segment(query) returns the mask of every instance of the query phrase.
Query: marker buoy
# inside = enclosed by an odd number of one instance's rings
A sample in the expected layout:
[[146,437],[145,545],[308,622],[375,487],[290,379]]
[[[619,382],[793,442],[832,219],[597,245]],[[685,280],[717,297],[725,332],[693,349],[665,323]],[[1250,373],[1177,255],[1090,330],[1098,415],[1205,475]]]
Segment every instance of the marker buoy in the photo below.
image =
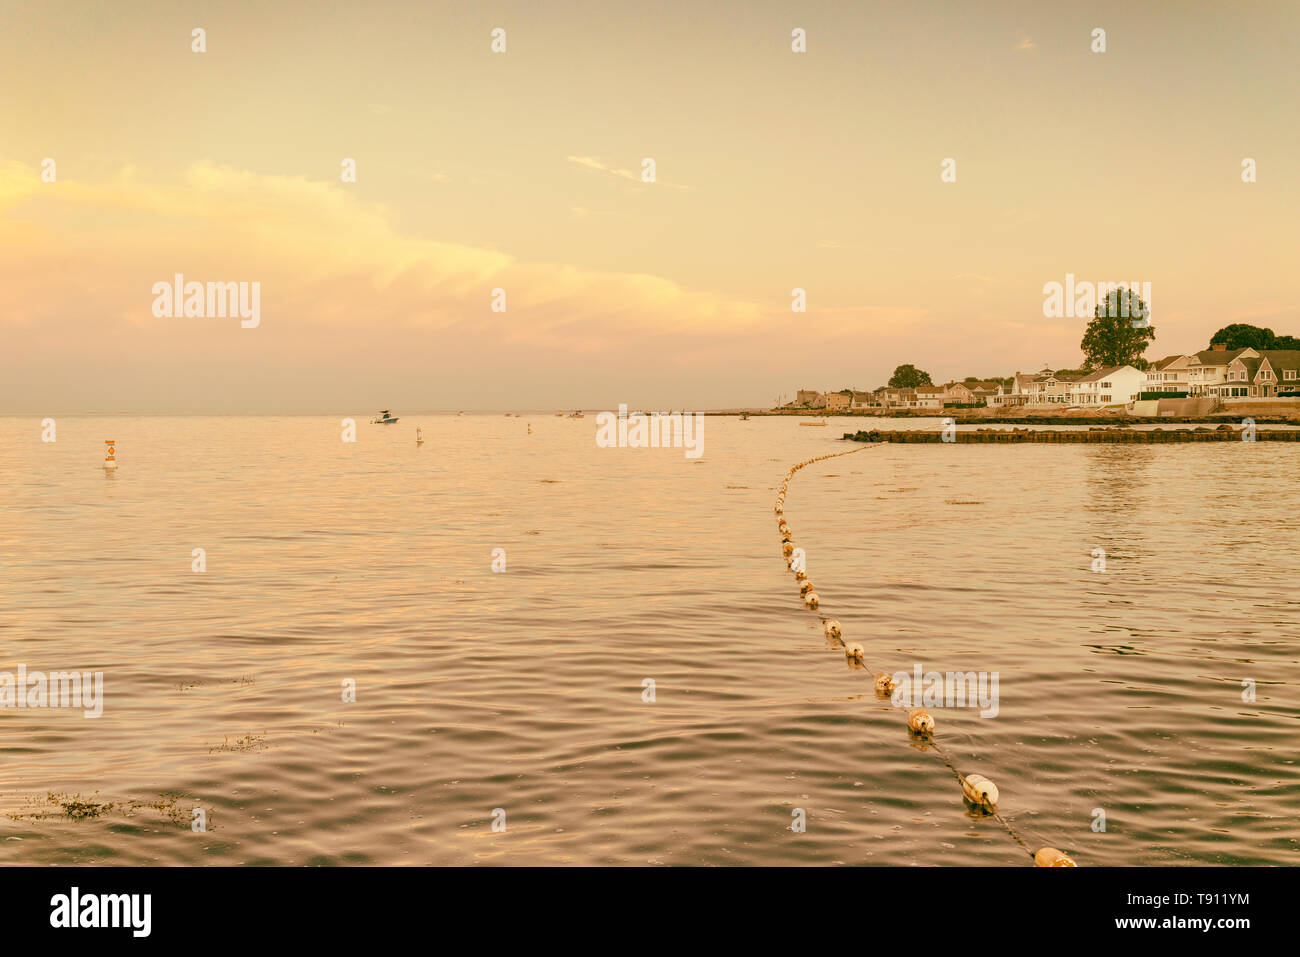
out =
[[998,789],[991,780],[978,773],[962,777],[962,787],[965,797],[973,804],[991,809],[995,809],[999,796]]
[[863,661],[864,655],[864,651],[863,646],[859,643],[851,642],[844,645],[846,657],[852,660],[859,662]]
[[422,436],[422,429],[417,427],[416,434],[416,444],[420,445],[424,443],[424,440]]
[[879,693],[885,695],[891,695],[895,688],[895,684],[892,675],[885,673],[878,673],[875,678],[875,690]]
[[787,559],[791,557],[793,553],[793,545],[788,541],[784,541],[782,548],[782,553]]
[[814,611],[819,606],[819,596],[814,592],[809,591],[804,597],[805,606]]
[[800,588],[800,595],[805,596],[812,591],[813,587],[812,583],[809,580],[805,579],[801,581]]
[[795,576],[798,581],[802,582],[807,579],[806,572],[800,569],[794,571]]
[[827,619],[824,624],[825,633],[828,638],[839,638],[841,635],[841,629],[837,620],[833,619]]
[[908,715],[908,724],[910,731],[919,734],[929,734],[933,732],[935,727],[935,723],[933,717],[926,711],[922,709],[912,709]]
[[1076,867],[1077,865],[1074,860],[1056,848],[1050,847],[1042,847],[1034,855],[1034,866],[1039,867]]
[[115,440],[105,440],[106,449],[105,450],[105,459],[103,465],[104,470],[109,471],[114,471],[118,468],[115,458]]

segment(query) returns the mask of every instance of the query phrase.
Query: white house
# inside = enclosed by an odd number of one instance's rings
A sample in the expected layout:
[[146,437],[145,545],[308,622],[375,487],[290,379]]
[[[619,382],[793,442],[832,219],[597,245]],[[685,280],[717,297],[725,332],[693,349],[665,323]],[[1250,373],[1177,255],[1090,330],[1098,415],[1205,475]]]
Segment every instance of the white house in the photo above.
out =
[[937,386],[918,386],[915,390],[915,408],[942,409],[945,398],[945,388]]
[[1071,404],[1082,406],[1102,406],[1126,404],[1134,400],[1147,383],[1145,373],[1131,366],[1126,365],[1101,370],[1081,377],[1074,383],[1069,392]]

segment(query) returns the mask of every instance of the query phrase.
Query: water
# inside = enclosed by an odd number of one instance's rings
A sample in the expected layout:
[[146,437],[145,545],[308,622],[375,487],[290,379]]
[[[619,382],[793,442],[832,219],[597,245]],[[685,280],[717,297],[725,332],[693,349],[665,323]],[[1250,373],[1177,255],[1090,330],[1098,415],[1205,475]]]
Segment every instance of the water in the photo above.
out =
[[[358,425],[358,443],[342,444],[339,417],[58,417],[58,442],[42,444],[37,418],[0,418],[0,669],[102,670],[106,697],[102,718],[67,710],[0,710],[0,863],[223,864],[1028,864],[999,822],[964,806],[955,778],[933,751],[908,739],[904,719],[827,640],[782,563],[772,506],[782,473],[799,459],[848,448],[840,433],[887,423],[853,418],[810,429],[787,418],[708,418],[702,459],[677,450],[597,449],[594,417],[406,416],[395,426]],[[1300,864],[1297,763],[1300,449],[1282,443],[1159,446],[884,446],[807,467],[792,480],[786,514],[824,604],[876,670],[998,671],[1000,714],[939,708],[938,737],[963,772],[983,772],[1000,786],[1002,814],[1032,847],[1051,843],[1085,864]],[[105,438],[116,439],[119,472],[108,478],[99,466]],[[207,813],[206,833],[190,829],[194,806]],[[192,572],[193,548],[206,550],[206,573]],[[1092,572],[1094,548],[1106,549],[1107,571]],[[807,814],[807,833],[790,830],[795,808]],[[491,571],[495,548],[506,549],[506,572]],[[1242,701],[1242,679],[1254,679],[1258,699]],[[505,810],[506,833],[491,830],[495,808]],[[642,702],[644,678],[655,680],[655,702]],[[1106,811],[1106,832],[1092,830],[1096,808]]]

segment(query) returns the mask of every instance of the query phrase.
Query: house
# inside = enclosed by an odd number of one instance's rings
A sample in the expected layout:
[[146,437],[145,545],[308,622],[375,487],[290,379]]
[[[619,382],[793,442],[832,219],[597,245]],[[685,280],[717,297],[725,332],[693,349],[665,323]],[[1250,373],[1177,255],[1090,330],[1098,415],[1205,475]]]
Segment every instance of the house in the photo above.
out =
[[1223,381],[1207,387],[1208,394],[1226,398],[1274,398],[1283,393],[1295,394],[1300,392],[1300,350],[1262,350],[1257,353],[1250,348],[1230,361],[1224,372]]
[[1072,385],[1069,393],[1071,404],[1082,406],[1102,406],[1127,404],[1133,401],[1144,388],[1146,381],[1145,373],[1129,365],[1101,369],[1081,377]]
[[1081,376],[1073,373],[1058,373],[1045,369],[1033,377],[1029,384],[1029,396],[1028,405],[1065,405],[1071,402],[1070,391]]
[[945,402],[956,404],[972,404],[975,400],[970,389],[965,383],[951,382],[944,387],[944,392]]
[[826,397],[820,392],[813,390],[804,390],[802,389],[797,391],[793,405],[796,407],[809,408],[822,408],[826,406]]
[[847,411],[850,407],[853,391],[849,389],[843,389],[836,392],[830,392],[826,394],[825,408],[830,412],[838,412]]
[[942,387],[930,385],[916,387],[914,391],[916,408],[942,409],[945,400],[946,390]]
[[851,397],[850,406],[850,411],[864,411],[880,408],[880,400],[876,393],[870,392],[853,392]]
[[1225,343],[1215,343],[1210,350],[1202,351],[1189,357],[1187,372],[1189,394],[1193,396],[1218,395],[1217,386],[1227,381],[1226,372],[1230,363],[1237,358],[1258,358],[1260,353],[1250,348],[1228,350]]
[[988,404],[997,407],[1021,406],[1030,404],[1031,396],[1031,385],[1035,378],[1034,374],[1023,374],[1017,371],[1013,377],[1010,385],[999,384],[997,392],[988,399]]
[[975,404],[986,403],[990,397],[998,394],[1001,382],[971,380],[962,382],[952,382],[944,386],[945,401],[950,403],[967,404]]
[[1146,372],[1146,381],[1143,391],[1149,393],[1177,393],[1186,394],[1190,392],[1188,377],[1188,369],[1192,358],[1186,355],[1172,355],[1159,360],[1151,364]]
[[998,394],[1002,384],[996,381],[983,381],[967,382],[963,384],[969,389],[974,401],[987,404],[989,399]]

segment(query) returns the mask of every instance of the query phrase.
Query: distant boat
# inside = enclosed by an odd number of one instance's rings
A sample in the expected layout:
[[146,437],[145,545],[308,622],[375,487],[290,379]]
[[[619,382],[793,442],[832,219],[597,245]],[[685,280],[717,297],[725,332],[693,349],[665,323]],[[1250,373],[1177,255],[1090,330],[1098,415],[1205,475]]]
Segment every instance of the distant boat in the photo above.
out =
[[392,416],[389,410],[382,410],[379,414],[370,420],[371,424],[392,424],[398,422],[398,417]]
[[555,417],[563,417],[565,413],[561,412],[558,412],[554,413]]
[[817,421],[809,422],[804,421],[799,423],[800,426],[808,426],[823,427],[827,426],[827,422],[825,420],[821,421]]
[[575,411],[568,416],[570,418],[579,418],[577,419],[584,418],[584,414],[580,411]]
[[741,421],[746,421],[750,418],[748,413],[743,413],[739,416]]

